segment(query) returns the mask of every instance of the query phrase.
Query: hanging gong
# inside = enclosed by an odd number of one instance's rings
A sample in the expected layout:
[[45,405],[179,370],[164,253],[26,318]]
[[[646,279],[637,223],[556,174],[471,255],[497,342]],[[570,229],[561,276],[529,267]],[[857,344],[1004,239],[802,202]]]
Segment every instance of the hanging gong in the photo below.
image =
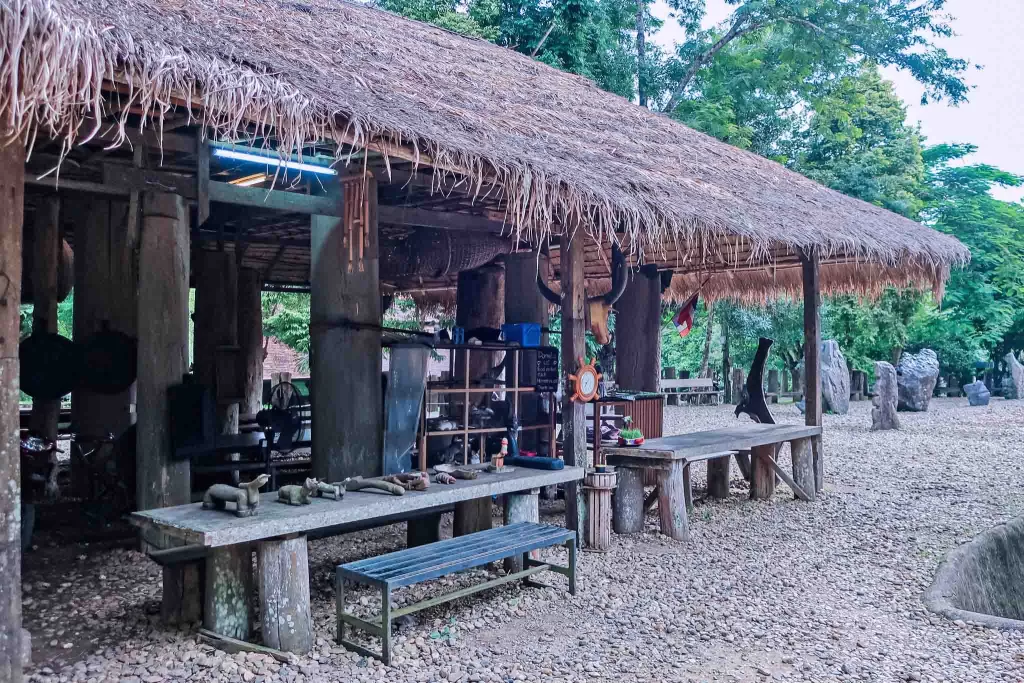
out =
[[52,400],[57,399],[71,392],[77,386],[81,364],[80,352],[71,341],[55,333],[34,333],[19,343],[20,375],[20,386],[22,391],[37,400]]
[[117,394],[130,388],[137,375],[137,340],[121,332],[110,329],[108,323],[104,322],[101,330],[92,336],[82,347],[80,381],[82,387],[101,394]]

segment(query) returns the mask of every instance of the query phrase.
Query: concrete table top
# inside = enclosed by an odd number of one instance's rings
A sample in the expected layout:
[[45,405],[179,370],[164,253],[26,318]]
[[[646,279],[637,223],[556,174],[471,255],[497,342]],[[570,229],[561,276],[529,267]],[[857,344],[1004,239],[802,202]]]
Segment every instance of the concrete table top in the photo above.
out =
[[203,510],[200,503],[136,512],[131,515],[132,525],[151,529],[182,539],[188,543],[214,547],[250,542],[310,531],[332,526],[381,518],[444,506],[475,499],[518,492],[582,479],[585,471],[580,467],[566,467],[561,470],[545,470],[515,467],[513,471],[499,474],[482,471],[476,480],[458,480],[452,485],[443,485],[432,482],[426,491],[408,491],[402,496],[394,496],[383,492],[347,491],[341,501],[324,498],[313,498],[310,505],[292,506],[277,502],[277,492],[262,494],[257,514],[250,517],[236,517],[233,512],[220,510]]
[[636,447],[607,447],[602,450],[608,458],[620,457],[634,460],[647,459],[654,461],[694,459],[709,453],[748,450],[755,447],[817,436],[821,434],[821,426],[766,424],[753,423],[712,430],[647,440],[643,445]]

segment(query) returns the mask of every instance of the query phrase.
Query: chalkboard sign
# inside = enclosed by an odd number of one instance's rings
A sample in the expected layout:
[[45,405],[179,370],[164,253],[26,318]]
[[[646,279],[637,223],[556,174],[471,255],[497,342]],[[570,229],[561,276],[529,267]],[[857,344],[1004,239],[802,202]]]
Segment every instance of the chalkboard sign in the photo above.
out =
[[557,392],[559,384],[559,353],[556,348],[548,347],[542,347],[537,349],[536,354],[536,390],[539,392]]

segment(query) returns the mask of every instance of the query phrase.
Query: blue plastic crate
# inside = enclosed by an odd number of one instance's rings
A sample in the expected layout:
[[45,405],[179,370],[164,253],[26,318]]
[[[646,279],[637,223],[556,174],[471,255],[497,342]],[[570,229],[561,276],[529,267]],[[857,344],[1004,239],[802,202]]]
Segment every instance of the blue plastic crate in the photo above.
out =
[[541,328],[540,324],[534,323],[513,323],[511,324],[503,324],[501,328],[504,339],[507,343],[516,343],[523,347],[536,347],[540,346],[541,340]]

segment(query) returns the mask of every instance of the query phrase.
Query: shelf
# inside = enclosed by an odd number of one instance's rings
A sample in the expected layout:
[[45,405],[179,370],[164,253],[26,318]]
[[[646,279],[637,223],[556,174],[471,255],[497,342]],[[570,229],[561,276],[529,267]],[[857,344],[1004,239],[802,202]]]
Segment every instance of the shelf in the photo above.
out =
[[[490,428],[482,428],[458,429],[438,431],[426,432],[425,436],[429,437],[444,436],[460,436],[466,434],[472,435],[477,434],[500,433],[507,432],[507,428],[503,427],[494,427]],[[523,426],[519,427],[521,431],[532,431],[550,428],[550,424],[543,424]]]
[[503,391],[511,393],[533,393],[536,391],[535,387],[507,387],[503,386],[489,387],[457,387],[449,387],[441,388],[428,385],[426,390],[428,393],[445,394],[458,394],[487,393],[498,391]]

